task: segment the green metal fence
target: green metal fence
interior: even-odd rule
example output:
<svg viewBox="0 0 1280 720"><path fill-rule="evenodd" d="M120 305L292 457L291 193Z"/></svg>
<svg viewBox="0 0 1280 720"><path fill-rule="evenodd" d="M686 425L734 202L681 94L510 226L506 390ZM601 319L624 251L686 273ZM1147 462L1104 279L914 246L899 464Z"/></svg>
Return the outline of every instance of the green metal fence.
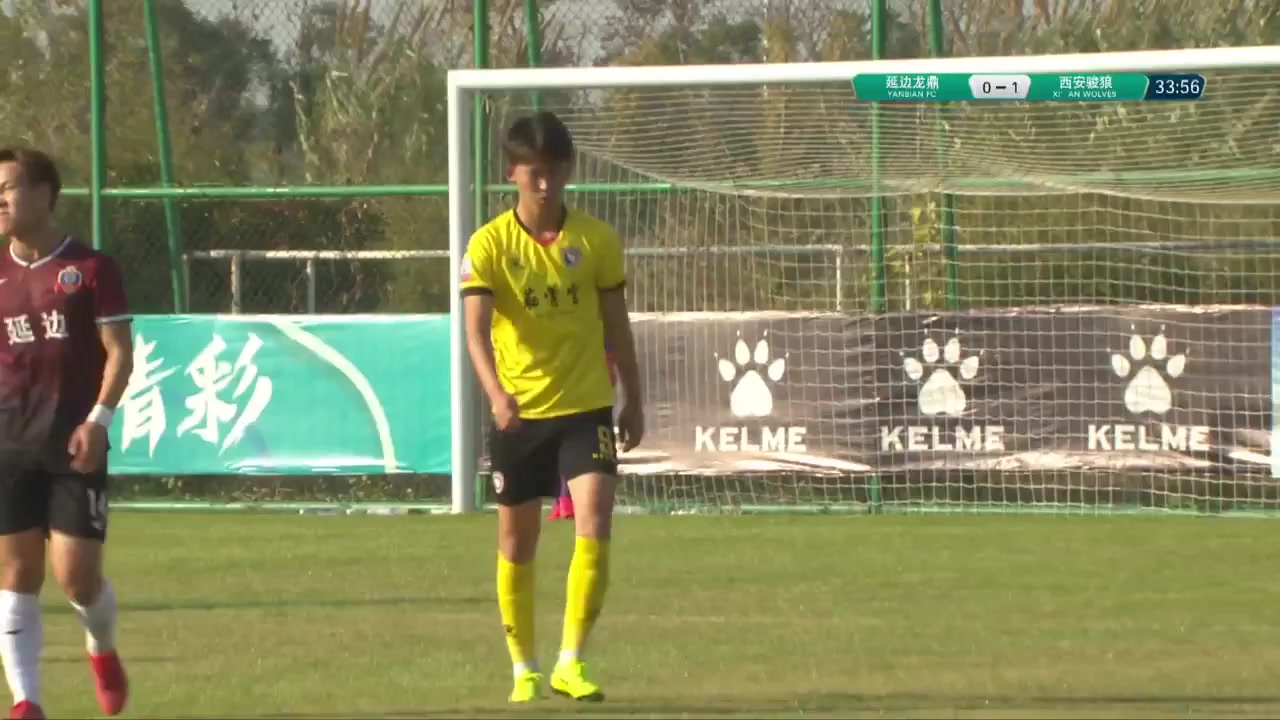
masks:
<svg viewBox="0 0 1280 720"><path fill-rule="evenodd" d="M443 82L448 67L557 64L803 61L957 54L1008 54L1271 43L1280 41L1280 0L1206 4L1158 0L1140 6L1097 0L1046 0L1028 5L992 0L671 0L329 0L88 0L52 3L22 0L0 4L0 36L21 72L0 79L7 105L0 116L0 141L21 140L52 149L69 171L67 221L129 262L131 291L143 311L341 311L445 308L445 263L417 251L445 250L445 168ZM995 213L994 204L940 192L893 199L873 187L866 206L871 272L863 289L869 310L885 309L902 291L903 276L893 249L924 220L942 252L925 264L936 276L916 285L949 306L984 300L978 286L983 262L965 269L956 235L957 213ZM885 177L885 108L868 109L871 181ZM477 97L476 165L496 182L484 99ZM1241 212L1235 219L1272 230L1274 213ZM931 107L931 127L941 137L948 109ZM477 188L482 216L494 188ZM1262 120L1274 120L1277 110L1266 105ZM521 106L539 107L543 98L530 97Z"/></svg>

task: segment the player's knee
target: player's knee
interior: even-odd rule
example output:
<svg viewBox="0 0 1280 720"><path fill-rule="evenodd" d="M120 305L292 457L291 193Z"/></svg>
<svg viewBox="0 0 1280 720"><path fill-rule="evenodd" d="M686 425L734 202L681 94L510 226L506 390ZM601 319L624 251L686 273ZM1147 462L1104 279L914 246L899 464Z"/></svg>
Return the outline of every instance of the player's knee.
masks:
<svg viewBox="0 0 1280 720"><path fill-rule="evenodd" d="M517 505L499 508L499 536L498 540L499 550L503 557L515 564L525 564L534 560L540 532L541 514L541 499L536 499Z"/></svg>
<svg viewBox="0 0 1280 720"><path fill-rule="evenodd" d="M26 594L38 593L45 579L46 554L46 541L45 532L41 529L30 530L0 537L0 584L4 590Z"/></svg>
<svg viewBox="0 0 1280 720"><path fill-rule="evenodd" d="M45 570L43 558L33 562L25 559L10 558L0 570L0 589L23 594L37 594L42 587L45 577Z"/></svg>
<svg viewBox="0 0 1280 720"><path fill-rule="evenodd" d="M612 508L602 508L597 505L587 505L585 511L579 506L575 506L575 532L577 536L598 539L607 539L611 537L612 521Z"/></svg>
<svg viewBox="0 0 1280 720"><path fill-rule="evenodd" d="M67 597L74 602L83 606L91 605L97 598L102 589L102 577L96 568L82 567L55 569L55 576L58 583Z"/></svg>
<svg viewBox="0 0 1280 720"><path fill-rule="evenodd" d="M533 561L536 555L537 539L535 535L531 540L527 535L516 532L506 532L499 535L499 552L510 562L514 564L526 564Z"/></svg>
<svg viewBox="0 0 1280 720"><path fill-rule="evenodd" d="M67 597L80 605L89 605L97 598L102 586L101 566L91 558L81 558L68 560L64 557L61 562L56 561L52 563L55 579Z"/></svg>
<svg viewBox="0 0 1280 720"><path fill-rule="evenodd" d="M96 598L102 587L101 558L101 546L97 543L68 538L55 534L51 547L51 564L55 579L68 598L82 605L91 604Z"/></svg>
<svg viewBox="0 0 1280 720"><path fill-rule="evenodd" d="M611 537L612 518L609 514L591 513L575 512L575 532L577 536L598 539L607 539Z"/></svg>
<svg viewBox="0 0 1280 720"><path fill-rule="evenodd" d="M575 507L575 531L578 536L602 539L610 538L615 498L615 486L618 481L615 477L598 473L591 473L570 480L570 487Z"/></svg>

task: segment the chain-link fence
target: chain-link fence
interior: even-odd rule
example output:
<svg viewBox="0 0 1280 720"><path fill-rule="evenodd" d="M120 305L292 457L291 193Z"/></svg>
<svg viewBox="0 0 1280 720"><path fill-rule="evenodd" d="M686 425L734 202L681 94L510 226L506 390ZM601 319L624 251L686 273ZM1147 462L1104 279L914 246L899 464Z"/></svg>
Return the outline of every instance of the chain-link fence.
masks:
<svg viewBox="0 0 1280 720"><path fill-rule="evenodd" d="M104 5L107 183L113 189L161 185L152 70L161 61L174 184L184 187L346 186L356 193L347 197L195 200L178 203L178 228L168 226L160 199L113 198L107 207L106 242L130 266L130 290L142 311L173 311L169 243L181 244L192 311L359 311L445 308L443 264L397 252L446 249L444 76L447 69L483 62L490 66L634 64L841 60L871 57L873 0L496 0L475 4L467 0L154 0L158 53L150 54L145 0L114 0ZM1012 3L1001 0L942 0L942 35L948 55L986 55L1280 43L1280 0L1227 0L1223 2L1064 0ZM0 3L0 37L13 71L0 77L0 140L29 142L57 153L73 195L83 197L91 149L87 0L9 0ZM883 30L887 58L929 55L929 0L888 1ZM231 252L300 251L296 260L243 259L233 284ZM1280 123L1280 100L1248 108L1252 125ZM69 225L88 231L87 204L76 198L63 206ZM385 198L372 188L398 185L437 186L420 196ZM488 8L487 32L476 55L474 11ZM536 32L530 33L530 7L536 7ZM501 179L496 159L490 177Z"/></svg>
<svg viewBox="0 0 1280 720"><path fill-rule="evenodd" d="M236 309L259 312L444 310L444 263L422 261L415 252L446 249L444 72L470 62L470 7L454 2L311 2L304 0L157 0L154 5L158 54L149 52L146 4L140 0L115 0L105 5L104 64L108 152L105 245L127 265L130 294L140 312L174 311L169 242L181 244L190 310L226 312ZM42 2L0 2L0 38L16 71L0 77L0 141L29 143L53 151L63 167L70 200L61 208L64 222L87 235L90 227L85 189L90 172L88 13L86 2ZM176 201L178 228L167 225L163 200L119 197L129 189L162 185L152 71L159 58L172 154L172 182L179 187L266 188L327 186L350 189L344 197L297 198L285 193L247 192L233 198ZM230 255L236 251L297 251L297 260L244 259L233 284ZM424 186L421 193L406 196L405 185Z"/></svg>

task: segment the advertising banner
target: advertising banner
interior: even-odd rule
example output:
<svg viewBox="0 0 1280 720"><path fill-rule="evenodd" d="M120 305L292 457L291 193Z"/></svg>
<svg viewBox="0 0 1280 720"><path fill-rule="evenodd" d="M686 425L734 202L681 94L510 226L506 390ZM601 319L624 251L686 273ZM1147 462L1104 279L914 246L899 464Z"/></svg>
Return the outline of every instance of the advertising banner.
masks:
<svg viewBox="0 0 1280 720"><path fill-rule="evenodd" d="M1277 474L1273 398L1280 395L1280 314L1266 308L1160 306L1035 308L961 313L900 313L868 318L841 314L717 313L637 314L633 320L645 385L649 431L642 447L623 457L626 473L726 474L796 472L827 474L950 472L1154 471L1266 478ZM142 316L135 320L135 370L111 431L114 474L311 474L448 473L450 467L449 318L439 315L304 316L192 316Z"/></svg>
<svg viewBox="0 0 1280 720"><path fill-rule="evenodd" d="M650 430L644 447L627 457L628 472L742 473L751 471L836 473L969 470L1003 471L1228 469L1234 473L1272 473L1272 407L1273 311L1264 308L1160 307L1037 308L964 313L893 314L867 318L837 314L693 314L638 316L634 321L646 382Z"/></svg>
<svg viewBox="0 0 1280 720"><path fill-rule="evenodd" d="M449 332L447 315L244 316L178 315L134 318L134 371L111 428L110 472L125 475L446 473L450 471Z"/></svg>

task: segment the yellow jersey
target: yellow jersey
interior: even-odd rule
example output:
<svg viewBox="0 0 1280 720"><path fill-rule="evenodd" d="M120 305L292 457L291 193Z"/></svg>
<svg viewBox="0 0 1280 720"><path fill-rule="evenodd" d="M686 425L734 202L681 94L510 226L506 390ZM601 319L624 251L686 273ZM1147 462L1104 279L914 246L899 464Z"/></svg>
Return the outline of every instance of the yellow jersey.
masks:
<svg viewBox="0 0 1280 720"><path fill-rule="evenodd" d="M591 411L612 405L614 398L606 357L605 339L598 292L622 288L626 280L621 243L611 225L577 210L566 210L562 230L548 245L537 241L512 210L499 215L472 235L461 269L463 295L484 291L493 295L494 309L491 334L497 372L503 387L517 399L521 418L549 418Z"/></svg>

